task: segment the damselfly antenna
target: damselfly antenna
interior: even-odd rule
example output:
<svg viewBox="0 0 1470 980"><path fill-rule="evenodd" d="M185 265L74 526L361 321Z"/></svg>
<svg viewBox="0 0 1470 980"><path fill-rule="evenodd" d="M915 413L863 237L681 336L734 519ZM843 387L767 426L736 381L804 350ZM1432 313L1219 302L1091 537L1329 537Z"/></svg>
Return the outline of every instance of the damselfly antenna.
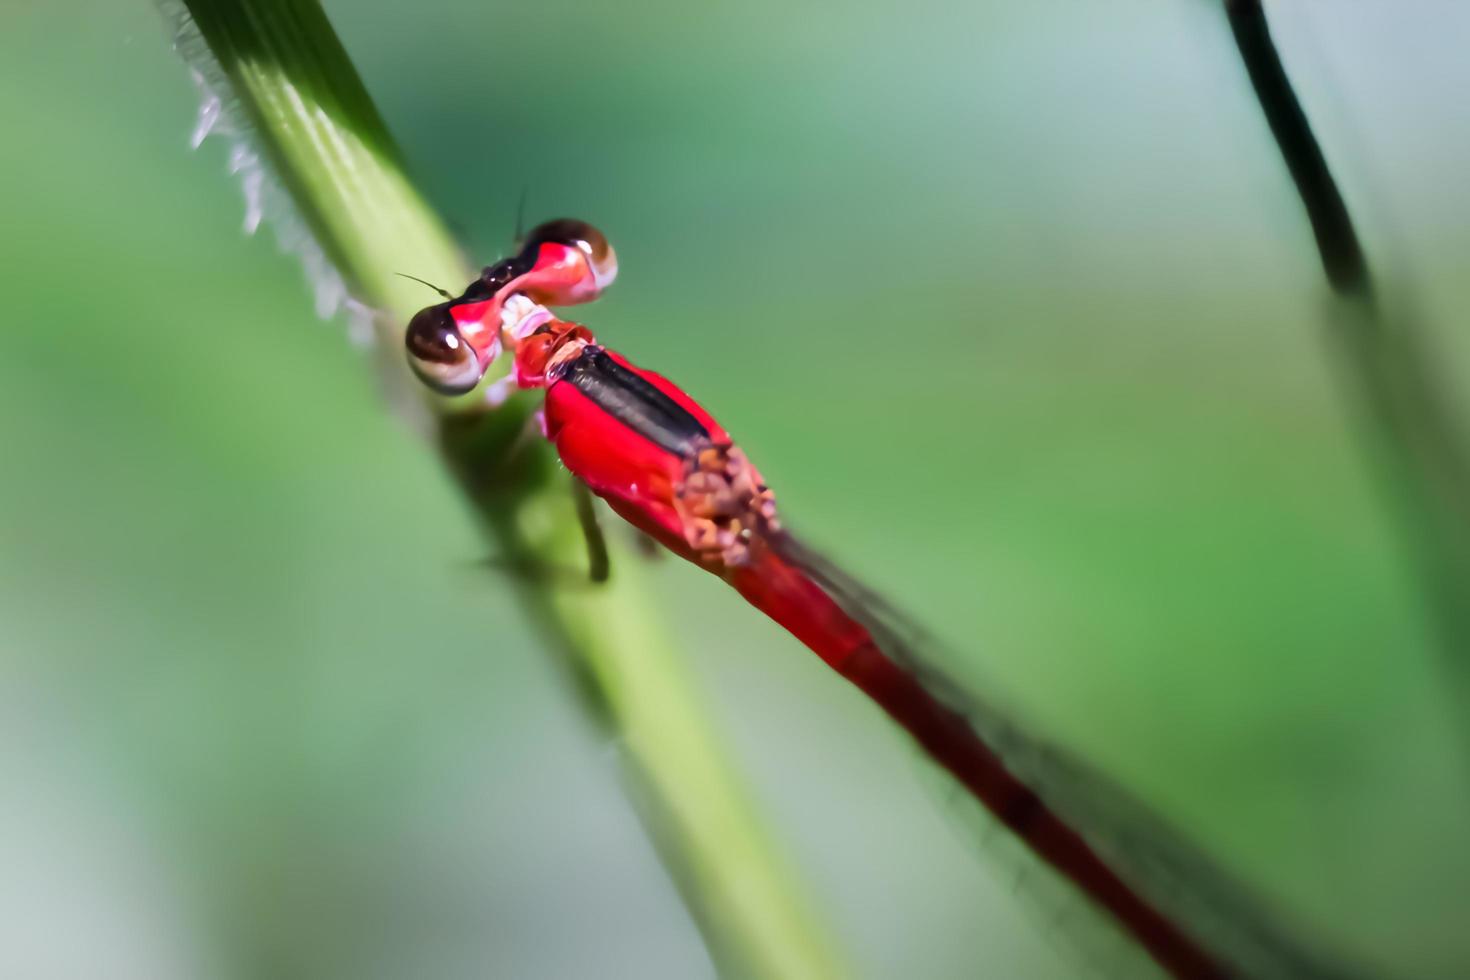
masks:
<svg viewBox="0 0 1470 980"><path fill-rule="evenodd" d="M445 299L452 301L455 297L442 288L424 280L412 275L401 273L393 273L396 275L422 284L435 291Z"/></svg>

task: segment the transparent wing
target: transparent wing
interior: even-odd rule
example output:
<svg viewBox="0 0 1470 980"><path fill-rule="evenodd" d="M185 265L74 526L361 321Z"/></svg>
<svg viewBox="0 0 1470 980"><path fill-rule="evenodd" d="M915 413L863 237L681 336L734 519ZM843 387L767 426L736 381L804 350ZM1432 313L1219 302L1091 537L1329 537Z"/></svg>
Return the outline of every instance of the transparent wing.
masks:
<svg viewBox="0 0 1470 980"><path fill-rule="evenodd" d="M975 731L1008 768L1092 846L1117 875L1175 921L1208 950L1242 977L1283 978L1342 978L1374 975L1333 959L1295 931L1289 919L1218 867L1205 853L1123 789L1075 759L1031 735L996 706L951 681L936 665L942 658L938 641L886 600L786 531L771 540L772 549L825 590L850 616L867 628L885 655L910 670L935 697L968 719Z"/></svg>

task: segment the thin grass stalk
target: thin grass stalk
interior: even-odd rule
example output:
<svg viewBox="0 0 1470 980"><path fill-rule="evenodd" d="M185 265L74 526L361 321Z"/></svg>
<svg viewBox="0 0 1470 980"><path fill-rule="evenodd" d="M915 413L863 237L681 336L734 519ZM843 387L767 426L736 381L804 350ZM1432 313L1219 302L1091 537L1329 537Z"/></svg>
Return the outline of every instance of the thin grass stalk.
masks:
<svg viewBox="0 0 1470 980"><path fill-rule="evenodd" d="M1470 454L1425 349L1421 328L1402 300L1388 305L1380 299L1350 212L1279 56L1260 0L1225 0L1224 6L1232 34L1260 106L1309 221L1332 300L1329 314L1353 403L1416 563L1446 659L1462 698L1470 698Z"/></svg>
<svg viewBox="0 0 1470 980"><path fill-rule="evenodd" d="M223 112L237 114L235 165L243 171L254 223L260 219L264 181L278 181L302 225L302 238L280 232L288 247L302 252L328 309L339 295L372 327L390 388L415 399L408 409L422 419L488 533L492 551L520 574L513 577L520 603L576 679L591 715L621 749L641 813L724 975L795 979L844 976L840 960L773 846L708 720L681 658L676 654L638 579L636 558L611 541L613 574L605 585L593 585L585 578L586 553L569 484L539 440L523 439L534 403L522 396L487 414L470 400L440 400L405 380L401 342L403 324L426 301L423 287L394 275L402 270L456 288L473 275L442 222L407 177L399 153L325 14L315 0L185 0L177 22L180 49L207 87L204 130Z"/></svg>

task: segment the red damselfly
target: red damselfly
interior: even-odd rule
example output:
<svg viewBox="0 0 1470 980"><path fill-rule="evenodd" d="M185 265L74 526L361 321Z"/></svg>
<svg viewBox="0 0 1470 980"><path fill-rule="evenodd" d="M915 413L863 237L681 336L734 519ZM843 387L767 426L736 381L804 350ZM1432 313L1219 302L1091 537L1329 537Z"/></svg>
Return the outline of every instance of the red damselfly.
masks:
<svg viewBox="0 0 1470 980"><path fill-rule="evenodd" d="M490 266L462 293L415 315L405 336L410 362L422 381L446 395L471 392L504 346L514 351L514 368L504 384L545 391L541 428L568 469L623 518L676 554L719 576L871 698L1030 851L1106 911L1164 970L1181 979L1241 976L1320 977L1345 975L1291 939L1278 921L1169 829L1100 778L1027 736L994 709L955 692L915 651L921 634L878 597L803 543L780 522L772 494L758 471L709 413L674 384L599 344L588 327L559 319L547 308L594 300L618 273L616 255L602 234L583 222L561 219L537 227L514 256Z"/></svg>

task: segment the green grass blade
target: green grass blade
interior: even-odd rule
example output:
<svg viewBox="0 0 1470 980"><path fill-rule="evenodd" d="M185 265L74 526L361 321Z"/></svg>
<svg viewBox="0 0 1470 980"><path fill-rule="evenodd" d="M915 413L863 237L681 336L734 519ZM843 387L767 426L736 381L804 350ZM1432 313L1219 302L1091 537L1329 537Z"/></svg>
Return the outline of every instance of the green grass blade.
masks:
<svg viewBox="0 0 1470 980"><path fill-rule="evenodd" d="M472 274L440 218L417 192L377 111L319 5L313 0L186 0L178 44L212 96L230 104L242 152L258 170L246 174L252 209L260 208L261 174L278 180L303 229L307 265L329 307L341 292L370 316L387 371L404 381L400 333L409 316L427 302L424 287L394 275L403 271L454 288ZM577 678L594 715L621 744L645 818L723 973L768 978L839 977L846 973L775 851L710 725L680 657L674 652L637 579L637 559L614 548L612 579L602 588L523 577L517 583L522 604ZM431 431L494 542L494 552L528 568L583 568L586 558L570 490L542 444L512 451L535 405L519 396L495 413L476 415L424 394ZM220 107L206 104L208 123ZM421 391L410 382L399 390Z"/></svg>
<svg viewBox="0 0 1470 980"><path fill-rule="evenodd" d="M1224 10L1245 71L1312 230L1326 281L1334 300L1327 313L1352 406L1416 561L1425 593L1459 696L1470 700L1470 473L1470 446L1424 338L1424 330L1405 296L1386 302L1379 294L1347 203L1278 52L1261 0L1225 0Z"/></svg>

